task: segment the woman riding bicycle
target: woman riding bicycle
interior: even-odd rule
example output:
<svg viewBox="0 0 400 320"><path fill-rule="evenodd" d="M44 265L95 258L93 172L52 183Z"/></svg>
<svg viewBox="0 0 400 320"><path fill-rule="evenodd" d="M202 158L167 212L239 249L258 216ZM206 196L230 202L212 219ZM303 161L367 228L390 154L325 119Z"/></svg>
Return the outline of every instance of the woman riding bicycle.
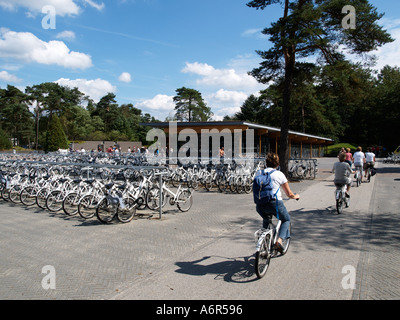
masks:
<svg viewBox="0 0 400 320"><path fill-rule="evenodd" d="M365 161L365 156L363 152L362 151L362 147L358 146L360 147L357 147L357 151L354 153L353 158L355 169L355 171L359 171L361 176L361 181L362 183L362 178L363 168Z"/></svg>
<svg viewBox="0 0 400 320"><path fill-rule="evenodd" d="M282 241L290 237L289 227L290 225L290 216L282 200L282 196L279 188L282 187L284 191L289 198L298 200L300 196L292 192L289 186L288 181L284 174L277 169L279 165L279 158L277 154L269 153L266 158L266 163L267 167L264 171L269 172L273 171L271 174L271 180L273 189L271 193L276 194L276 199L272 200L266 204L256 206L256 210L263 219L263 228L267 228L269 223L268 216L272 214L276 217L278 209L279 219L282 222L278 237L277 243L275 244L279 251L283 251Z"/></svg>
<svg viewBox="0 0 400 320"><path fill-rule="evenodd" d="M370 147L369 149L368 147L367 152L365 155L366 159L365 169L365 173L364 177L367 177L367 173L369 168L373 169L372 168L374 167L376 160L375 155L372 151Z"/></svg>
<svg viewBox="0 0 400 320"><path fill-rule="evenodd" d="M334 183L337 184L345 184L347 185L346 196L350 198L350 189L352 181L350 175L354 173L351 168L349 164L346 161L346 154L342 152L339 156L339 162L336 162L333 167L332 172L333 173L335 173Z"/></svg>

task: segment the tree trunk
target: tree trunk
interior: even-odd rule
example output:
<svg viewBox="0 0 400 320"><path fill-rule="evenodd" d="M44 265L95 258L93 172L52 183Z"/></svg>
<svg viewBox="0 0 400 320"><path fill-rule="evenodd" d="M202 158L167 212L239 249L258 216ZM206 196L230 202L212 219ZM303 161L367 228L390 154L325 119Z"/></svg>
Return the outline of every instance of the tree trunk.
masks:
<svg viewBox="0 0 400 320"><path fill-rule="evenodd" d="M293 83L293 79L295 63L295 57L294 52L288 52L287 56L285 68L285 77L284 88L283 103L281 123L280 143L280 147L279 154L281 171L287 176L288 174L289 148L289 137L290 103Z"/></svg>

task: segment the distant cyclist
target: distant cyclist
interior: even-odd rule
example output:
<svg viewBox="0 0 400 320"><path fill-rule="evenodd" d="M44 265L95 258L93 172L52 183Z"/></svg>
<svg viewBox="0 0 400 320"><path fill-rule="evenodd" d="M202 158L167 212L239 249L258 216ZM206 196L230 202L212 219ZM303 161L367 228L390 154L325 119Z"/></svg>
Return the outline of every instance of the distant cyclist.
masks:
<svg viewBox="0 0 400 320"><path fill-rule="evenodd" d="M361 182L362 180L362 175L364 163L366 162L365 158L365 154L362 151L362 147L359 146L353 156L353 160L356 172L357 170L360 172L361 176Z"/></svg>
<svg viewBox="0 0 400 320"><path fill-rule="evenodd" d="M349 164L345 161L346 159L346 154L342 152L339 156L339 162L336 162L333 167L332 172L333 173L335 173L334 183L337 184L346 184L347 187L346 192L346 196L350 198L350 189L352 181L352 178L349 176L354 173L351 168Z"/></svg>
<svg viewBox="0 0 400 320"><path fill-rule="evenodd" d="M367 177L367 173L369 167L370 168L372 169L374 166L376 161L375 156L376 155L372 152L371 148L368 148L366 153L365 155L366 159L365 168L365 177Z"/></svg>

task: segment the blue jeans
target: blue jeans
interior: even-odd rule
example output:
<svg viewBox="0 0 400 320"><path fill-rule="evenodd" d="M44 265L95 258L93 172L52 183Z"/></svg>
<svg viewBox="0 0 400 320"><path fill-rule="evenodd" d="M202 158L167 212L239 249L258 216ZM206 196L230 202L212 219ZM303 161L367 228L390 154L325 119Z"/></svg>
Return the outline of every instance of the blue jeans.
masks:
<svg viewBox="0 0 400 320"><path fill-rule="evenodd" d="M278 237L284 240L290 237L290 233L289 229L290 225L290 216L282 200L275 200L278 202L273 201L269 203L261 205L256 205L256 210L263 219L263 228L267 228L269 223L268 216L272 213L276 218L277 214L277 207L278 205L279 219L282 222Z"/></svg>

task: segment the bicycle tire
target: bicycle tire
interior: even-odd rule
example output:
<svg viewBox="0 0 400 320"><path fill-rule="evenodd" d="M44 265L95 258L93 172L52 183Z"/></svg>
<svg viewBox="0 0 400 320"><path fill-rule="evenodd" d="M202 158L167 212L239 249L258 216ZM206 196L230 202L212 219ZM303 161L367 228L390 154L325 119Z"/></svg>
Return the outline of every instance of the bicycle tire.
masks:
<svg viewBox="0 0 400 320"><path fill-rule="evenodd" d="M30 186L23 189L20 194L20 202L26 206L31 206L35 204L36 200L36 191L34 187Z"/></svg>
<svg viewBox="0 0 400 320"><path fill-rule="evenodd" d="M291 240L290 236L289 238L282 240L282 244L283 248L284 248L282 252L281 253L280 251L281 255L285 255L287 252L289 248ZM289 234L291 234L291 223L289 226Z"/></svg>
<svg viewBox="0 0 400 320"><path fill-rule="evenodd" d="M9 192L9 200L14 203L16 204L20 202L20 195L21 191L22 191L20 186L18 185L16 185L12 187Z"/></svg>
<svg viewBox="0 0 400 320"><path fill-rule="evenodd" d="M96 213L98 220L104 224L110 224L115 216L117 212L117 206L109 205L107 199L103 199L99 204L96 209Z"/></svg>
<svg viewBox="0 0 400 320"><path fill-rule="evenodd" d="M122 209L118 206L117 213L117 218L120 222L125 223L127 223L131 221L136 214L136 201L131 197L126 197L125 196L124 201L126 208Z"/></svg>
<svg viewBox="0 0 400 320"><path fill-rule="evenodd" d="M82 197L80 201L79 202L78 208L78 212L81 217L85 219L89 219L93 218L96 214L96 210L98 205L98 201L96 199L94 195L89 194Z"/></svg>
<svg viewBox="0 0 400 320"><path fill-rule="evenodd" d="M65 197L62 203L62 208L65 214L71 216L78 214L79 196L77 192L71 192Z"/></svg>
<svg viewBox="0 0 400 320"><path fill-rule="evenodd" d="M192 206L193 202L193 198L191 192L188 190L183 190L179 195L177 201L177 206L180 211L185 212L189 211Z"/></svg>
<svg viewBox="0 0 400 320"><path fill-rule="evenodd" d="M256 252L255 259L255 272L258 278L260 279L264 277L268 269L270 263L271 255L270 250L268 247L268 245L270 241L270 234L267 234L264 239L261 246L259 251Z"/></svg>
<svg viewBox="0 0 400 320"><path fill-rule="evenodd" d="M342 214L343 210L343 203L342 194L340 194L338 199L336 199L336 206L337 212L338 214Z"/></svg>
<svg viewBox="0 0 400 320"><path fill-rule="evenodd" d="M49 191L47 188L43 188L39 190L36 196L36 203L38 207L42 209L46 209L46 200L49 193Z"/></svg>
<svg viewBox="0 0 400 320"><path fill-rule="evenodd" d="M62 210L62 201L61 196L62 194L60 190L55 190L51 192L50 192L47 197L46 200L46 207L49 211L53 212L57 212L61 210Z"/></svg>
<svg viewBox="0 0 400 320"><path fill-rule="evenodd" d="M160 193L158 186L149 190L146 196L146 201L147 207L151 210L155 210L159 209ZM165 198L165 193L163 193L162 206L163 208L166 203Z"/></svg>

